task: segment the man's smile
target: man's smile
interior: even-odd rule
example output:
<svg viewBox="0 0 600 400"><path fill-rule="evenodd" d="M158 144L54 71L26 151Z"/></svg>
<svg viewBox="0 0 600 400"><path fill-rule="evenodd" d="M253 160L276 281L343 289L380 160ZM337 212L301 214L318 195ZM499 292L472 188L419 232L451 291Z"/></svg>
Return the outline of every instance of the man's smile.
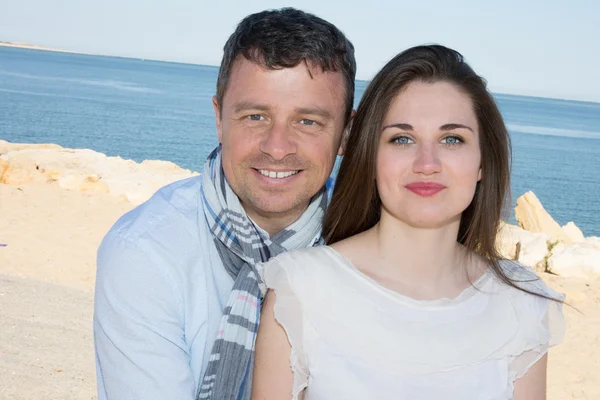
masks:
<svg viewBox="0 0 600 400"><path fill-rule="evenodd" d="M297 170L281 171L274 171L265 169L261 169L257 171L262 175L267 177L272 178L280 179L289 177L296 174L301 171Z"/></svg>

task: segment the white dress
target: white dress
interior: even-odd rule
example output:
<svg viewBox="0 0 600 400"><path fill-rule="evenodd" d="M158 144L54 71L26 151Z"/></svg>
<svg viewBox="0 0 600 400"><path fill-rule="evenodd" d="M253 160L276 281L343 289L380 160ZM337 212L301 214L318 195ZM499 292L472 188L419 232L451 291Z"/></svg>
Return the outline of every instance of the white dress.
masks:
<svg viewBox="0 0 600 400"><path fill-rule="evenodd" d="M294 375L293 399L305 388L304 400L370 399L443 400L505 400L513 398L513 382L522 375L554 345L561 341L564 334L564 323L561 304L525 293L500 282L491 272L487 272L457 298L428 301L418 301L383 287L359 271L346 259L330 247L324 246L281 254L264 265L265 284L276 291L275 317L285 330L292 348L290 361ZM509 276L522 282L522 287L560 299L565 297L550 290L532 271L514 262L503 261L502 266Z"/></svg>

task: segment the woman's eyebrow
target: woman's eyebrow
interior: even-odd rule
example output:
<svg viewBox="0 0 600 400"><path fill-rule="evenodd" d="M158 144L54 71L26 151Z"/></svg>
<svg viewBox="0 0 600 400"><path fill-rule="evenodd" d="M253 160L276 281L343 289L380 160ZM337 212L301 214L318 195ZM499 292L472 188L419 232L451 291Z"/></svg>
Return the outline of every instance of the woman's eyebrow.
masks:
<svg viewBox="0 0 600 400"><path fill-rule="evenodd" d="M441 126L440 125L440 130L444 131L448 131L456 129L466 129L472 131L470 132L474 132L473 129L466 125L455 123L448 123L450 124L445 124Z"/></svg>
<svg viewBox="0 0 600 400"><path fill-rule="evenodd" d="M439 129L443 131L450 131L456 129L466 129L474 133L474 130L468 126L463 124L455 123L448 123L448 124L441 125ZM383 129L394 128L398 128L407 131L413 131L414 129L412 125L405 123L393 123L395 124L390 124L383 127Z"/></svg>
<svg viewBox="0 0 600 400"><path fill-rule="evenodd" d="M398 128L407 131L413 131L413 129L412 125L405 123L393 123L395 124L390 124L383 127L384 130L390 128Z"/></svg>

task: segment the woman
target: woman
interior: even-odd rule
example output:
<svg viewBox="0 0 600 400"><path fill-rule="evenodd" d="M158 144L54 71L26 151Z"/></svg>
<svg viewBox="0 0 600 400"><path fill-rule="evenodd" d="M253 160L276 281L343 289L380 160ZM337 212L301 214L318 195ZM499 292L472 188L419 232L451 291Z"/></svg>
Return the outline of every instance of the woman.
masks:
<svg viewBox="0 0 600 400"><path fill-rule="evenodd" d="M417 46L398 55L380 71L366 89L354 119L330 207L325 217L323 232L327 245L283 254L265 264L265 282L270 289L264 303L256 347L253 399L457 399L501 399L534 400L545 399L547 349L561 340L564 328L561 308L563 297L550 290L534 273L516 263L501 259L494 247L498 226L509 189L510 142L502 117L483 81L464 61L459 53L441 46Z"/></svg>

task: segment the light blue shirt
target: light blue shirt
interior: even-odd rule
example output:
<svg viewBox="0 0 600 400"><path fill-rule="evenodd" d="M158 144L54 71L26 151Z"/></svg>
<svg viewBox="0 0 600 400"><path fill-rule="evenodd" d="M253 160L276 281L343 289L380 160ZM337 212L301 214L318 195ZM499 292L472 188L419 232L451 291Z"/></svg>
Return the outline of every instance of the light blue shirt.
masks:
<svg viewBox="0 0 600 400"><path fill-rule="evenodd" d="M171 184L159 190L151 199L120 218L107 234L99 248L95 300L94 331L99 399L122 400L194 400L199 381L205 370L211 350L233 282L223 266L204 218L200 189L202 178L198 176Z"/></svg>

